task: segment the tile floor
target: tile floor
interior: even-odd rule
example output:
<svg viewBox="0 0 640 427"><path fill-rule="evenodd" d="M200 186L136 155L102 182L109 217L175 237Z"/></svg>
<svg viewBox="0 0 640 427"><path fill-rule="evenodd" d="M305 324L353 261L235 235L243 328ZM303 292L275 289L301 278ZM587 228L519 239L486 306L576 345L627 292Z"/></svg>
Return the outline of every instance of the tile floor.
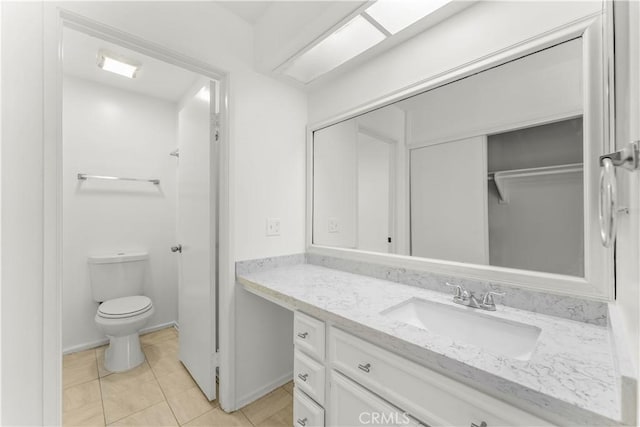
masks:
<svg viewBox="0 0 640 427"><path fill-rule="evenodd" d="M178 359L178 349L177 332L172 327L142 336L141 340L146 360L141 366L125 373L111 373L102 368L105 346L64 356L63 361L63 425L68 426L167 426L274 427L291 427L293 423L293 387L292 382L275 390L259 400L232 414L225 413L218 406L217 400L209 403Z"/></svg>

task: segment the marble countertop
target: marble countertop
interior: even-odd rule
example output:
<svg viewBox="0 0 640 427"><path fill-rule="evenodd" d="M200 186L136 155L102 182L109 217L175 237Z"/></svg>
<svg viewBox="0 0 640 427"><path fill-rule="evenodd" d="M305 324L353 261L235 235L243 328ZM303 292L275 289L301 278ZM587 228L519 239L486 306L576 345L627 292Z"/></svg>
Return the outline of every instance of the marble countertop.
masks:
<svg viewBox="0 0 640 427"><path fill-rule="evenodd" d="M608 328L498 305L498 311L478 313L540 327L541 332L530 359L526 361L511 358L440 335L382 316L381 312L411 298L419 298L453 306L465 310L475 310L452 303L452 295L308 264L300 264L238 275L237 280L248 290L287 307L300 310L334 324L399 354L505 400L541 414L551 412L558 419L581 425L616 425L621 416L619 389Z"/></svg>

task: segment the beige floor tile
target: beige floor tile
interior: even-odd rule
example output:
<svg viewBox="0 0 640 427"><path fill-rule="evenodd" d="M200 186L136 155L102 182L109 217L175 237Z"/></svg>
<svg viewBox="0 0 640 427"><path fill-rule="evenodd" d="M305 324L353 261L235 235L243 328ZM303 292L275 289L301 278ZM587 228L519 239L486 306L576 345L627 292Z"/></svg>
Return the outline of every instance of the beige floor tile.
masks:
<svg viewBox="0 0 640 427"><path fill-rule="evenodd" d="M293 426L293 400L284 408L274 414L265 420L257 424L256 423L256 427L289 427Z"/></svg>
<svg viewBox="0 0 640 427"><path fill-rule="evenodd" d="M103 346L95 349L97 362L98 372L99 378L105 377L106 376L112 374L112 372L108 371L104 366L104 360L105 350L106 350L108 346Z"/></svg>
<svg viewBox="0 0 640 427"><path fill-rule="evenodd" d="M63 411L65 412L81 408L84 406L96 403L96 402L101 403L101 393L99 380L98 379L66 388L63 393Z"/></svg>
<svg viewBox="0 0 640 427"><path fill-rule="evenodd" d="M193 388L178 394L167 396L167 400L175 416L180 424L183 424L198 417L212 409L217 407L217 401L211 402L210 403L198 387L193 387Z"/></svg>
<svg viewBox="0 0 640 427"><path fill-rule="evenodd" d="M86 427L91 426L104 426L104 419L102 402L98 401L78 408L63 412L63 426L82 426Z"/></svg>
<svg viewBox="0 0 640 427"><path fill-rule="evenodd" d="M175 328L171 327L152 332L141 336L140 339L143 346L154 344L167 340L177 340L177 332Z"/></svg>
<svg viewBox="0 0 640 427"><path fill-rule="evenodd" d="M143 347L143 351L147 359L151 362L158 360L162 358L171 357L177 359L178 357L179 349L177 341L168 340L158 343L148 345Z"/></svg>
<svg viewBox="0 0 640 427"><path fill-rule="evenodd" d="M175 357L165 357L154 361L150 363L151 368L154 374L158 377L166 376L184 369L184 367L180 361Z"/></svg>
<svg viewBox="0 0 640 427"><path fill-rule="evenodd" d="M164 400L164 396L156 380L140 383L133 381L117 382L111 385L106 381L117 374L114 374L101 379L103 402L106 422L109 424L147 408Z"/></svg>
<svg viewBox="0 0 640 427"><path fill-rule="evenodd" d="M68 365L73 364L84 361L95 360L95 354L93 349L89 349L91 350L87 350L68 354L63 356L63 367L67 367Z"/></svg>
<svg viewBox="0 0 640 427"><path fill-rule="evenodd" d="M258 400L248 405L242 409L243 413L248 417L252 424L256 425L266 420L289 405L292 401L292 395L281 388L277 388L277 389Z"/></svg>
<svg viewBox="0 0 640 427"><path fill-rule="evenodd" d="M137 367L129 371L118 373L113 373L100 379L101 381L103 392L114 394L119 392L128 390L133 385L139 384L151 381L155 381L155 377L146 361Z"/></svg>
<svg viewBox="0 0 640 427"><path fill-rule="evenodd" d="M189 422L184 426L195 427L252 427L252 425L245 415L240 410L229 414L224 412L219 407ZM290 425L286 427L292 427Z"/></svg>
<svg viewBox="0 0 640 427"><path fill-rule="evenodd" d="M281 387L286 391L291 394L293 394L293 391L294 385L293 381L291 381Z"/></svg>
<svg viewBox="0 0 640 427"><path fill-rule="evenodd" d="M64 388L98 379L97 361L96 363L95 353L93 353L93 357L83 357L67 362L63 367L63 386Z"/></svg>
<svg viewBox="0 0 640 427"><path fill-rule="evenodd" d="M141 411L120 420L110 425L115 426L179 426L173 414L166 401L161 402Z"/></svg>
<svg viewBox="0 0 640 427"><path fill-rule="evenodd" d="M167 396L174 395L189 390L197 385L183 365L181 368L167 375L156 377L166 397Z"/></svg>

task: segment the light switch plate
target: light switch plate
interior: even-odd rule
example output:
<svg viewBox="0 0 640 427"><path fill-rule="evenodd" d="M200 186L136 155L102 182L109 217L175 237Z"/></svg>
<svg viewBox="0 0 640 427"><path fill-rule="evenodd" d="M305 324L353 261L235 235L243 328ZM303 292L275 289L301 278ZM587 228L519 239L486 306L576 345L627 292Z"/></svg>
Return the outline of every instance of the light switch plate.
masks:
<svg viewBox="0 0 640 427"><path fill-rule="evenodd" d="M339 227L338 220L335 218L329 218L328 221L328 232L331 233L338 233L339 231Z"/></svg>
<svg viewBox="0 0 640 427"><path fill-rule="evenodd" d="M267 236L279 236L280 234L280 219L278 218L268 218L267 220L266 233Z"/></svg>

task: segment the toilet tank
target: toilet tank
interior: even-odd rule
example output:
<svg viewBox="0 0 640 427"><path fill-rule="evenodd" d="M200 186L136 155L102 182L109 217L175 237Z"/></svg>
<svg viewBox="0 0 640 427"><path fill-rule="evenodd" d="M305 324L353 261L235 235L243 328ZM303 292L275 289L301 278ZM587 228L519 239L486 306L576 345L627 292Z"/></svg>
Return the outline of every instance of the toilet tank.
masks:
<svg viewBox="0 0 640 427"><path fill-rule="evenodd" d="M140 252L134 253L122 253L91 256L88 259L90 276L90 280L94 301L101 302L116 298L137 295L143 295L145 271L148 258L148 254Z"/></svg>

